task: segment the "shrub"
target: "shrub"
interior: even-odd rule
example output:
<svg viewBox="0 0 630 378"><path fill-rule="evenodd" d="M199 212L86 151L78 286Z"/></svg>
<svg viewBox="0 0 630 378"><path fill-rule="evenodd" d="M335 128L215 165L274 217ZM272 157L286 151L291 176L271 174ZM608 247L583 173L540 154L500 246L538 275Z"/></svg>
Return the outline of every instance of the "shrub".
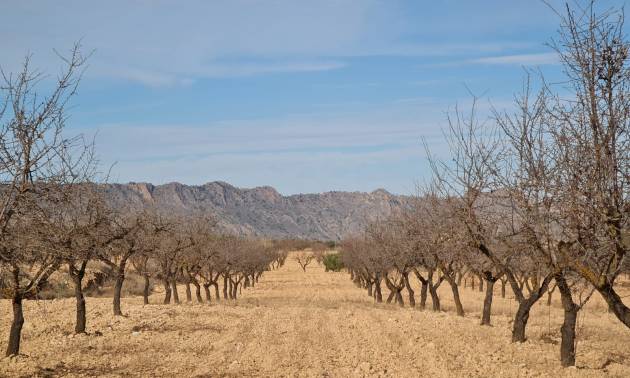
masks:
<svg viewBox="0 0 630 378"><path fill-rule="evenodd" d="M338 253L334 253L325 255L323 262L323 263L325 267L325 271L332 271L337 272L342 271L340 270L344 268L344 266Z"/></svg>

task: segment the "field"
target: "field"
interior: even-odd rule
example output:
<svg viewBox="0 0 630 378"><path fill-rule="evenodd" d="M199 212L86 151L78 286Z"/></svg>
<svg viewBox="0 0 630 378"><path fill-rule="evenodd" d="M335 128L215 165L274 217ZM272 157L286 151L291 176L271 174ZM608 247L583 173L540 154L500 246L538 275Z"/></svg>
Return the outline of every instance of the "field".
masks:
<svg viewBox="0 0 630 378"><path fill-rule="evenodd" d="M604 375L630 377L630 332L605 310L600 298L593 298L578 320L577 368L562 369L558 360L559 327L562 320L562 312L557 297L551 307L538 303L530 319L527 343L510 344L510 318L516 307L513 299L496 296L493 309L493 327L478 326L483 294L468 288L461 290L467 315L463 318L455 316L448 288L443 285L441 295L445 312L439 313L386 304L376 305L366 293L352 284L347 273L327 273L313 262L304 273L291 257L281 269L266 273L256 287L245 290L237 301L206 304L142 305L142 298L124 298L123 306L124 317L112 317L110 298L88 298L88 335L72 336L74 317L74 299L27 302L21 357L0 360L0 376L306 376L333 376L338 377L359 376L519 376L592 377ZM1 304L0 340L5 348L10 316L10 303L4 299ZM151 297L152 303L160 303L162 297L157 293Z"/></svg>

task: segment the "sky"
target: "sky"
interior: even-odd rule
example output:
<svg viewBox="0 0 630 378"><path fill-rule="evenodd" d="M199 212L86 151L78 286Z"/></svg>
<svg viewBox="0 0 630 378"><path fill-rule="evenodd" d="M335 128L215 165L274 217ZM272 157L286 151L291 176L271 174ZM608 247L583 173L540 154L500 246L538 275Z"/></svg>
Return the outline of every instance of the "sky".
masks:
<svg viewBox="0 0 630 378"><path fill-rule="evenodd" d="M431 175L422 142L423 138L436 156L447 156L442 134L448 112L471 105L471 94L480 97L480 110L509 108L522 83L526 68L541 70L550 81L563 79L555 52L546 45L557 33L559 19L545 3L535 0L419 1L377 0L255 0L169 1L164 0L56 1L0 1L0 67L6 72L16 72L27 53L32 55L33 66L54 78L62 66L53 49L63 53L79 40L85 53L92 52L77 94L68 110L67 133L95 136L97 154L104 170L111 168L110 181L199 184L221 180L240 187L272 186L284 194L332 191L371 191L381 187L393 193L410 194ZM601 1L600 5L623 5L624 1ZM562 1L550 1L561 8Z"/></svg>

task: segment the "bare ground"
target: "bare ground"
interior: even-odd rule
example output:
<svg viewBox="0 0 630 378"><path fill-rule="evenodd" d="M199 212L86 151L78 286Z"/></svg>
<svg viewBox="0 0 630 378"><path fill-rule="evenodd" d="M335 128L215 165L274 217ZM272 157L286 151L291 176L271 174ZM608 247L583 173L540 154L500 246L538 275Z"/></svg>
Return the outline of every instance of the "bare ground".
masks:
<svg viewBox="0 0 630 378"><path fill-rule="evenodd" d="M141 297L123 299L124 317L112 317L110 299L88 298L88 335L73 336L74 299L27 302L23 335L23 356L0 359L0 376L334 376L338 377L355 376L548 376L561 377L630 376L630 331L607 313L600 298L594 298L579 319L577 368L564 369L559 366L559 328L563 317L557 298L551 308L543 304L536 305L528 327L528 341L521 344L510 344L510 319L517 306L512 299L495 297L492 328L478 326L483 294L469 288L461 290L467 317L455 317L448 287L441 287L445 312L439 313L389 305L376 305L366 294L351 283L346 273L326 273L319 267L311 264L305 273L290 259L281 270L266 273L255 288L244 290L239 301L208 304L155 305L143 306ZM10 317L10 301L0 302L0 346L5 347ZM161 297L155 294L150 300L159 304Z"/></svg>

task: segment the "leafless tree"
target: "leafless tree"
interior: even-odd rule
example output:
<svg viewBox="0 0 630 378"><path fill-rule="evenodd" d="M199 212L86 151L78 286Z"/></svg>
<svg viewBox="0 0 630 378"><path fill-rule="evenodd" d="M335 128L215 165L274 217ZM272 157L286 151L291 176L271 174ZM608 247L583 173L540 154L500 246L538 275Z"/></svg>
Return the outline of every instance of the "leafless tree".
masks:
<svg viewBox="0 0 630 378"><path fill-rule="evenodd" d="M293 256L295 260L300 266L305 273L306 271L306 267L313 261L315 257L313 253L309 251L298 251L300 252L295 252L294 256Z"/></svg>
<svg viewBox="0 0 630 378"><path fill-rule="evenodd" d="M66 199L64 192L66 184L82 181L83 168L91 162L91 145L80 136L70 138L63 132L67 117L66 106L76 91L86 59L80 52L80 46L75 45L68 56L59 55L65 66L55 81L48 96L38 93L39 86L46 80L45 76L31 68L30 56L26 58L21 71L15 75L2 71L0 114L0 174L1 178L0 201L0 265L12 275L6 288L12 297L13 317L6 356L19 354L22 327L24 322L22 307L23 298L39 288L60 265L62 259L58 250L42 243L42 234L47 229L39 226L48 224L48 213Z"/></svg>
<svg viewBox="0 0 630 378"><path fill-rule="evenodd" d="M98 251L97 259L109 267L115 279L113 298L113 313L118 316L122 316L121 303L122 288L124 283L127 265L132 256L143 251L143 238L144 226L143 222L144 216L139 211L126 214L117 214L112 221L111 225L109 238L115 240L105 248Z"/></svg>

